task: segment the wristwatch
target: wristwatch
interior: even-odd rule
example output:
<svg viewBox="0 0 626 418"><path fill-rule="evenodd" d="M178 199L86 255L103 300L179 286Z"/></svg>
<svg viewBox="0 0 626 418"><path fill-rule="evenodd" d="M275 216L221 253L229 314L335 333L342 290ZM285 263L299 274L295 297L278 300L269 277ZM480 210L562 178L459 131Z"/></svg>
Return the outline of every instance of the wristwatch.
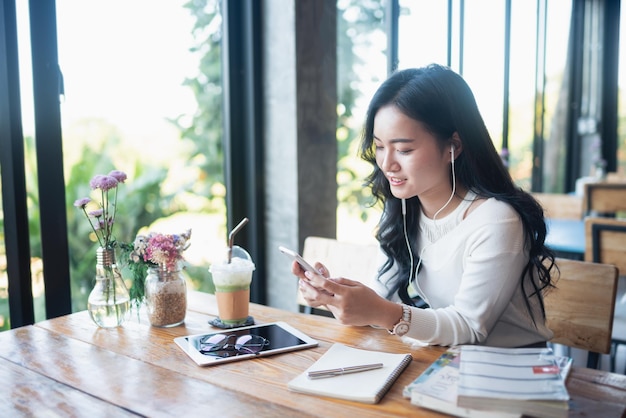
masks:
<svg viewBox="0 0 626 418"><path fill-rule="evenodd" d="M411 310L409 306L402 304L403 313L401 318L398 323L395 324L392 330L388 330L389 333L394 335L401 336L405 335L409 331L411 318Z"/></svg>

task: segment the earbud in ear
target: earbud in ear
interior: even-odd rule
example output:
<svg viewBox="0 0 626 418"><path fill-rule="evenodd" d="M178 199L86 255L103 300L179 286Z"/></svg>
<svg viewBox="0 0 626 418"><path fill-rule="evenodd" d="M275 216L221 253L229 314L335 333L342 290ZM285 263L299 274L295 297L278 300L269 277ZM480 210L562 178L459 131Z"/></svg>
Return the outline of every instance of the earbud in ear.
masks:
<svg viewBox="0 0 626 418"><path fill-rule="evenodd" d="M452 144L450 149L451 157L452 162L454 162L455 156L455 146Z"/></svg>

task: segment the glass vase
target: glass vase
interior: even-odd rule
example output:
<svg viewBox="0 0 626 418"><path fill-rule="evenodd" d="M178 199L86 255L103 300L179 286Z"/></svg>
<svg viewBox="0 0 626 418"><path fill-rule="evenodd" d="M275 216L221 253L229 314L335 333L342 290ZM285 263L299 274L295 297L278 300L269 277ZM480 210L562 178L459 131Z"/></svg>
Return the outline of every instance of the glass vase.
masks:
<svg viewBox="0 0 626 418"><path fill-rule="evenodd" d="M125 285L118 267L115 261L115 254L113 248L106 248L98 247L96 254L96 283L88 298L88 311L91 318L99 327L110 328L119 326L128 319L130 308L130 300L129 293Z"/></svg>
<svg viewBox="0 0 626 418"><path fill-rule="evenodd" d="M145 301L148 317L151 325L159 327L171 327L179 325L183 323L185 318L187 307L187 299L186 282L179 269L173 270L168 270L165 266L149 267L145 283Z"/></svg>

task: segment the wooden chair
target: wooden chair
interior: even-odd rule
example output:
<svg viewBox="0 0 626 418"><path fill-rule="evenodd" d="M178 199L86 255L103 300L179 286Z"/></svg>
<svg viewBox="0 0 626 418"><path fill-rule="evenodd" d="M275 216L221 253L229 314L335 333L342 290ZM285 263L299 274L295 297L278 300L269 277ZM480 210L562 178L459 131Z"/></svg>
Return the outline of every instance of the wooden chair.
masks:
<svg viewBox="0 0 626 418"><path fill-rule="evenodd" d="M626 220L622 219L605 218L597 217L589 217L585 219L585 261L609 264L617 266L621 274L626 274Z"/></svg>
<svg viewBox="0 0 626 418"><path fill-rule="evenodd" d="M558 193L541 193L535 192L531 195L543 206L546 217L556 219L564 219L581 220L583 216L583 198L580 196Z"/></svg>
<svg viewBox="0 0 626 418"><path fill-rule="evenodd" d="M586 183L584 187L584 205L585 215L614 216L617 212L626 212L626 183L618 182L598 182L594 183Z"/></svg>
<svg viewBox="0 0 626 418"><path fill-rule="evenodd" d="M560 272L555 281L556 288L548 290L544 296L548 327L555 333L551 342L588 351L587 367L597 368L600 354L609 354L611 350L611 340L618 275L618 269L613 265L558 258L557 262Z"/></svg>
<svg viewBox="0 0 626 418"><path fill-rule="evenodd" d="M618 286L612 336L612 344L610 356L611 371L615 371L616 356L619 346L626 345L626 219L594 218L585 218L585 231L586 237L585 260L600 263L613 264L618 268L620 276Z"/></svg>
<svg viewBox="0 0 626 418"><path fill-rule="evenodd" d="M622 172L608 172L606 176L606 180L607 182L620 183L626 183L626 175Z"/></svg>
<svg viewBox="0 0 626 418"><path fill-rule="evenodd" d="M345 277L353 280L357 280L367 284L374 280L377 274L378 267L378 243L367 244L363 244L340 241L334 239L310 236L305 239L302 257L312 265L318 261L324 264L329 270L333 277ZM329 315L328 311L324 308L312 308L308 306L302 297L301 293L298 290L297 299L300 312L313 313L325 315Z"/></svg>

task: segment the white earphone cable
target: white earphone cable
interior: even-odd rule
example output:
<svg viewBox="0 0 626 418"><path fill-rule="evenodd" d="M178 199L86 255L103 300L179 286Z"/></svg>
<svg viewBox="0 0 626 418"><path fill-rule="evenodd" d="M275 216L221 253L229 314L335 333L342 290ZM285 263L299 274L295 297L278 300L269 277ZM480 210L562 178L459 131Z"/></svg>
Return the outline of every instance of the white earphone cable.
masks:
<svg viewBox="0 0 626 418"><path fill-rule="evenodd" d="M402 199L402 205L403 225L405 240L410 258L410 269L409 284L412 285L417 295L422 294L417 281L418 272L421 265L423 253L429 246L424 246L420 252L419 259L415 270L412 268L414 261L409 239L408 237L406 221L406 203L405 199ZM450 196L446 203L433 215L433 221L436 226L436 219L438 214L450 204L456 192L456 179L454 167L455 154L454 153L454 145L452 145L450 150L451 154L451 165L452 187L452 191ZM416 280L413 280L414 276Z"/></svg>
<svg viewBox="0 0 626 418"><path fill-rule="evenodd" d="M454 145L452 145L450 150L451 154L451 165L452 187L452 192L449 198L445 204L433 215L433 220L436 225L436 219L439 213L447 207L452 200L455 194L456 190L456 184L454 166L454 161L455 157L454 152Z"/></svg>

